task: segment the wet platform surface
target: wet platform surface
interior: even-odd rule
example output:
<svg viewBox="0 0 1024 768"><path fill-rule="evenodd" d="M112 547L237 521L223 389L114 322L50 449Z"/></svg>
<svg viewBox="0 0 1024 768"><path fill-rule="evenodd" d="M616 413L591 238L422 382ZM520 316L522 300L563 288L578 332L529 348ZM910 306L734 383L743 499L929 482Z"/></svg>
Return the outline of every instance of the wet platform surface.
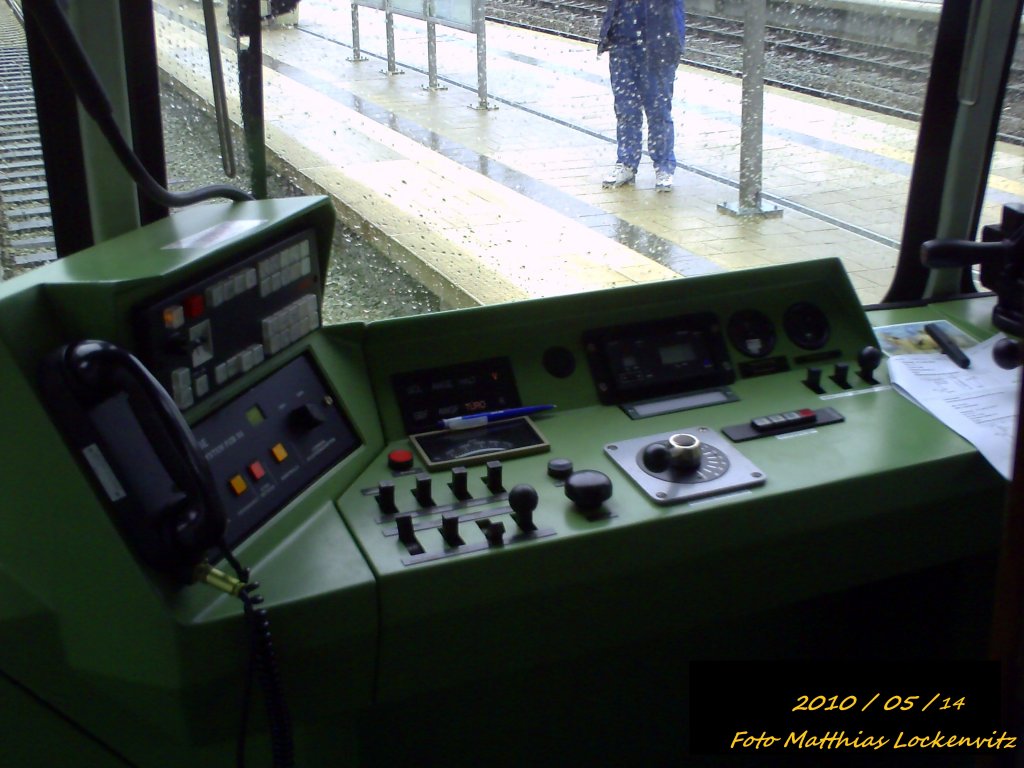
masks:
<svg viewBox="0 0 1024 768"><path fill-rule="evenodd" d="M426 23L395 15L395 51L401 75L387 73L384 13L360 8L359 31L363 61L353 61L351 6L326 0L303 0L297 27L270 25L263 37L268 148L299 173L306 189L332 194L344 222L398 262L449 306L465 306L825 257L840 257L864 303L880 302L890 281L901 232L918 127L915 123L772 88L764 96L763 208L783 211L777 218L735 217L720 212L721 203L737 207L741 115L740 80L684 66L678 69L674 105L678 166L672 193L656 193L651 163L645 156L634 185L605 190L600 181L615 160L615 123L605 57L597 58L594 45L497 24L487 24L487 110L477 96L476 37L437 26L438 89L428 88ZM208 97L208 64L198 2L156 4L161 67L196 93ZM997 221L1001 204L1024 196L1022 149L1001 145L994 161L983 221ZM236 82L233 42L222 27L227 81Z"/></svg>

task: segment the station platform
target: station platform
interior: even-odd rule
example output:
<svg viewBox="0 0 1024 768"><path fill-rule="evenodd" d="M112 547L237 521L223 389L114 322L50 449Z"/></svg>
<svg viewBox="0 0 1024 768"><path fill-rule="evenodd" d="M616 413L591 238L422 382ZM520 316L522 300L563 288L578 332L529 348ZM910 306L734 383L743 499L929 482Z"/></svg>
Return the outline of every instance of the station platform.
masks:
<svg viewBox="0 0 1024 768"><path fill-rule="evenodd" d="M605 190L600 181L615 160L615 126L606 57L597 58L594 45L498 24L486 26L487 110L478 99L476 37L438 25L436 29L439 89L428 88L426 23L395 15L395 50L400 74L387 73L384 13L359 9L360 61L353 61L351 6L329 0L302 0L297 26L269 25L263 36L267 146L308 191L331 194L342 222L439 296L443 307L457 307L576 292L632 283L839 256L864 304L880 302L891 279L900 239L918 124L769 87L764 96L763 198L765 209L782 209L778 218L736 217L721 212L721 203L737 206L741 113L741 81L683 65L678 69L674 105L678 166L672 193L656 193L650 159L642 161L635 185ZM200 3L158 0L156 19L161 68L200 97L210 99L209 70ZM1024 149L1000 145L993 165L983 222L996 221L1003 203L1024 196ZM219 6L226 82L237 84L234 43L227 30L224 6ZM240 121L237 98L228 98L235 121Z"/></svg>

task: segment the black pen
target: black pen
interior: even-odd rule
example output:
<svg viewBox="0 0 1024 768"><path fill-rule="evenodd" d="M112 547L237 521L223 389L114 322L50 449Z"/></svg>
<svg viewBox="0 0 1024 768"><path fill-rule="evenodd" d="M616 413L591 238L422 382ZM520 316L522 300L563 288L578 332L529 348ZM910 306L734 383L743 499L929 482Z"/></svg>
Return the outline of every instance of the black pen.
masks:
<svg viewBox="0 0 1024 768"><path fill-rule="evenodd" d="M938 325L934 323L929 323L924 326L926 332L936 343L944 354L945 354L958 366L965 369L970 367L971 361L950 336Z"/></svg>

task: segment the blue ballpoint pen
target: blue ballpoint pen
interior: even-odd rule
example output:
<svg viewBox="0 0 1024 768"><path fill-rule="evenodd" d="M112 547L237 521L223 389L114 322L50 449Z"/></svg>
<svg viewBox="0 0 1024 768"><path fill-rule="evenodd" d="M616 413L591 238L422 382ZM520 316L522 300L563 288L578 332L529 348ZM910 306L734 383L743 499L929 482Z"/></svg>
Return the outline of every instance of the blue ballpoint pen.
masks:
<svg viewBox="0 0 1024 768"><path fill-rule="evenodd" d="M538 412L553 409L555 405L535 405L529 406L517 407L443 419L440 423L440 427L444 429L463 429L481 426L494 421L505 420L527 415Z"/></svg>

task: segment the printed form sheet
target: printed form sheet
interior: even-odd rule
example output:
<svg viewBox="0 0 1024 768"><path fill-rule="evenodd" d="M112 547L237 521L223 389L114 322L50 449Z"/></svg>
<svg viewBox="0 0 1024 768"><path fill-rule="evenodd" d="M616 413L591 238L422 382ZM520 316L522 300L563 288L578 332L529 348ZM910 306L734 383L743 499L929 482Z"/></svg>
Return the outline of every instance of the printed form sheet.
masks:
<svg viewBox="0 0 1024 768"><path fill-rule="evenodd" d="M1010 371L998 367L992 358L992 349L1001 336L997 336L964 350L971 362L970 368L960 368L946 355L933 353L896 355L888 359L890 378L896 388L973 444L986 459L1008 480L1012 473L1021 368Z"/></svg>

